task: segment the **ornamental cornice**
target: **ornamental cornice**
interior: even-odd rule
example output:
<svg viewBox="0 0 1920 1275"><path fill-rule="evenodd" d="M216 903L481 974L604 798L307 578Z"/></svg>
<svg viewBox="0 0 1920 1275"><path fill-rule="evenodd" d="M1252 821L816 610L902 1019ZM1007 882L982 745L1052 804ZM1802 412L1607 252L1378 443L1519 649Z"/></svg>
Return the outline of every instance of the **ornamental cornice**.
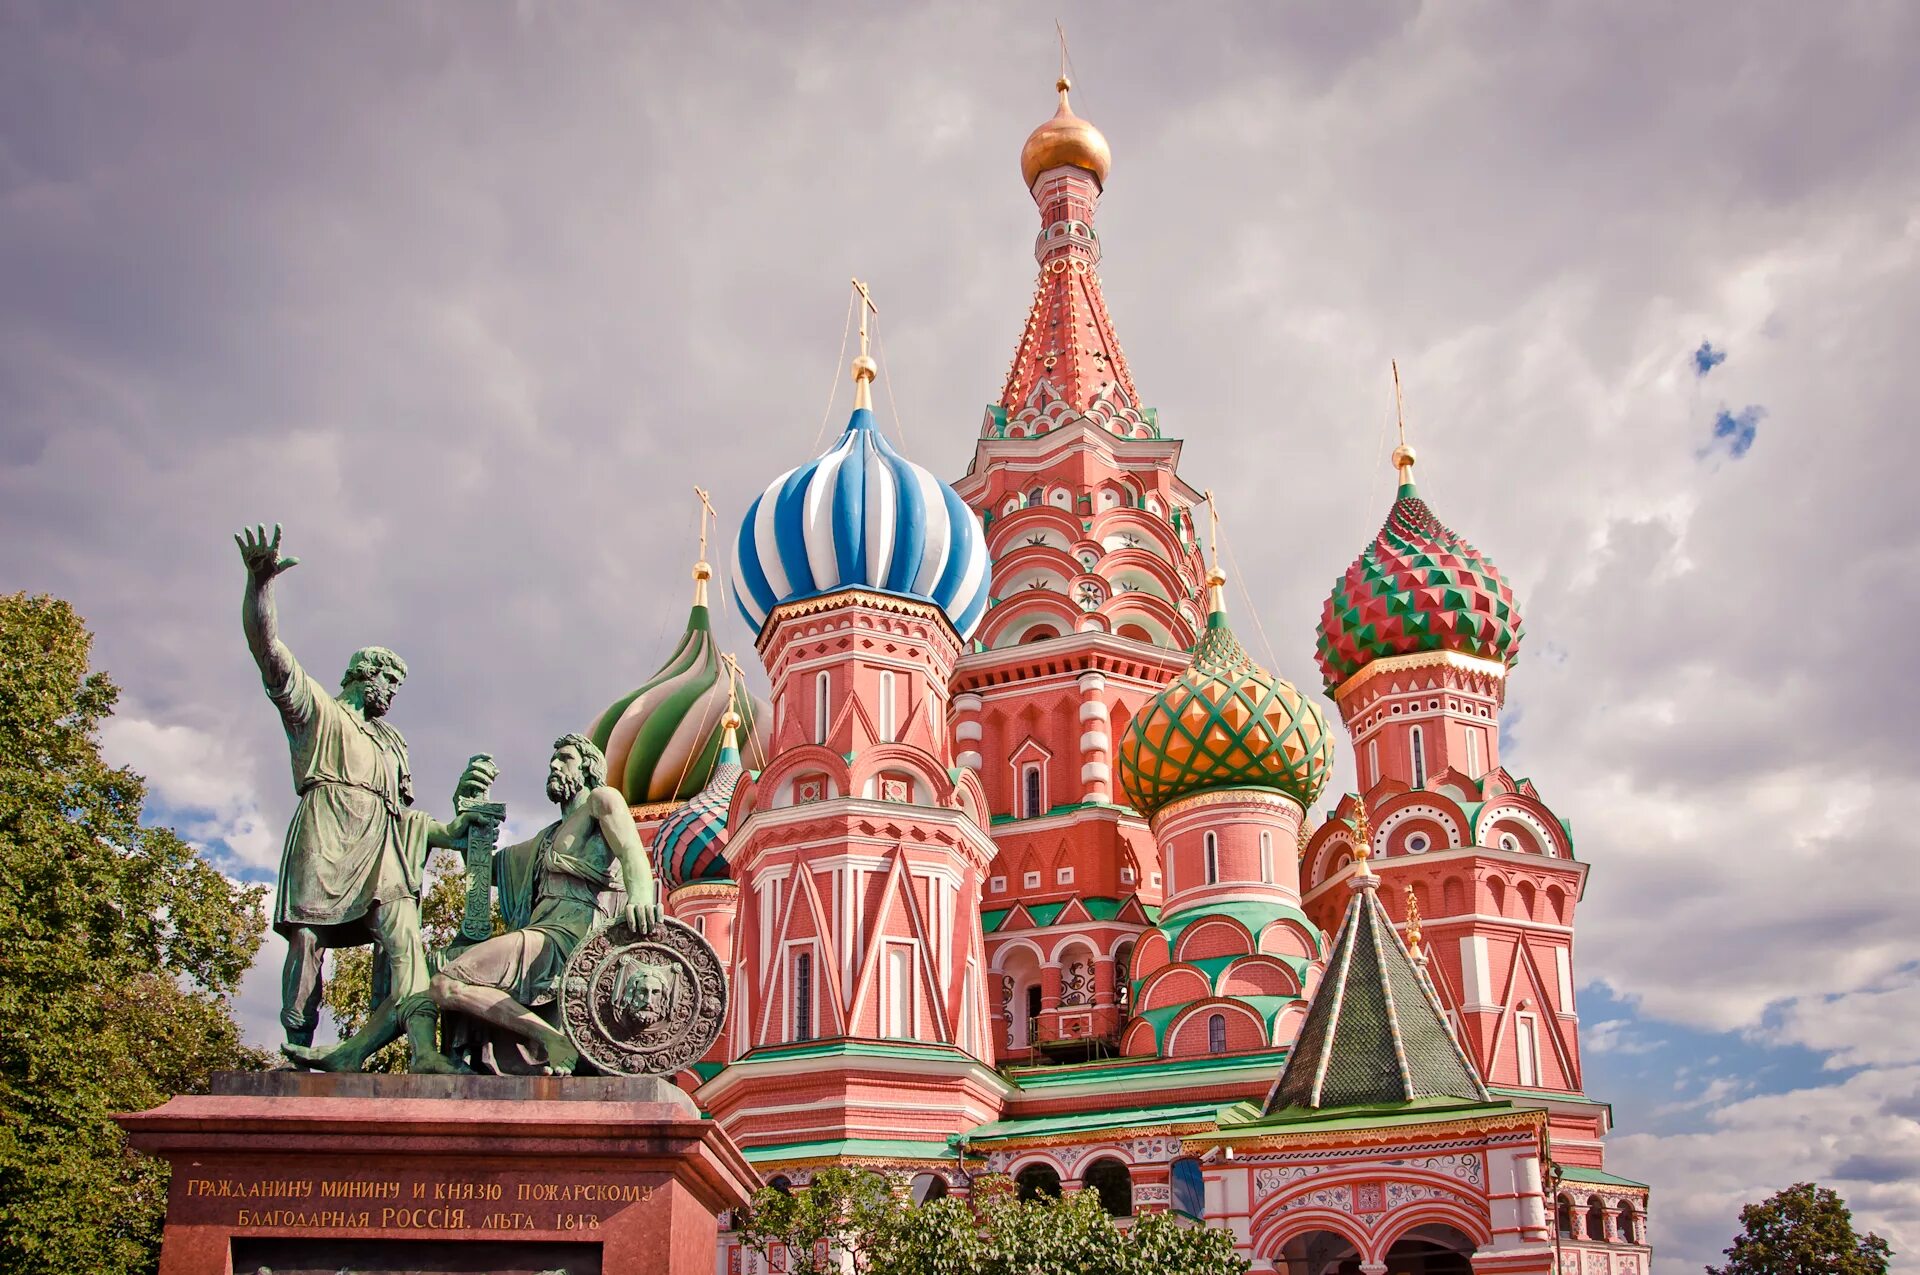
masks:
<svg viewBox="0 0 1920 1275"><path fill-rule="evenodd" d="M864 607L885 613L904 616L934 624L957 653L962 647L961 639L943 610L936 605L894 595L859 589L841 589L827 594L785 602L775 607L769 614L756 641L756 647L764 652L770 647L769 639L782 624L803 617L854 606Z"/></svg>
<svg viewBox="0 0 1920 1275"><path fill-rule="evenodd" d="M1238 1138L1229 1131L1194 1141L1192 1151L1201 1152L1223 1143L1232 1143L1238 1157L1245 1149L1292 1148L1305 1145L1385 1147L1397 1143L1409 1154L1431 1149L1421 1141L1427 1138L1520 1131L1536 1135L1546 1127L1546 1112L1536 1109L1519 1109L1510 1113L1439 1121L1429 1124L1332 1131L1307 1128L1294 1132L1272 1132Z"/></svg>
<svg viewBox="0 0 1920 1275"><path fill-rule="evenodd" d="M1181 798L1163 807L1150 818L1150 825L1157 833L1163 826L1181 814L1205 807L1225 805L1255 805L1281 809L1290 809L1304 815L1304 808L1296 800L1277 792L1253 787L1237 787L1202 792Z"/></svg>
<svg viewBox="0 0 1920 1275"><path fill-rule="evenodd" d="M992 1140L993 1156L1016 1157L1027 1152L1095 1144L1121 1149L1136 1149L1135 1144L1147 1139L1179 1139L1182 1131L1215 1124L1211 1117L1197 1117L1190 1120L1127 1127L1123 1132L1114 1129L1065 1132L1034 1138L1021 1138L1015 1135ZM1160 1159L1169 1160L1174 1156L1162 1146ZM981 1145L977 1139L970 1145ZM1144 1159L1136 1162L1152 1162Z"/></svg>
<svg viewBox="0 0 1920 1275"><path fill-rule="evenodd" d="M670 904L676 901L688 901L706 898L736 898L739 893L739 885L730 881L697 881L680 886L669 893L668 900Z"/></svg>
<svg viewBox="0 0 1920 1275"><path fill-rule="evenodd" d="M1443 649L1378 658L1369 662L1332 690L1331 695L1337 703L1343 702L1376 677L1396 672L1432 668L1446 668L1504 683L1507 669L1502 662Z"/></svg>

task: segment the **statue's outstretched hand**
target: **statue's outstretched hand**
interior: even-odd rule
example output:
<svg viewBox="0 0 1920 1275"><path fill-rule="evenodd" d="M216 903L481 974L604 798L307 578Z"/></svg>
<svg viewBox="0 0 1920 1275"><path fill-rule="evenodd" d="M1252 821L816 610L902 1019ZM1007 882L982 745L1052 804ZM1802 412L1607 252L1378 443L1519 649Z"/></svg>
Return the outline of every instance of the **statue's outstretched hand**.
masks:
<svg viewBox="0 0 1920 1275"><path fill-rule="evenodd" d="M281 556L282 527L275 523L270 537L263 523L235 535L235 540L250 575L256 583L263 584L298 564L298 558Z"/></svg>

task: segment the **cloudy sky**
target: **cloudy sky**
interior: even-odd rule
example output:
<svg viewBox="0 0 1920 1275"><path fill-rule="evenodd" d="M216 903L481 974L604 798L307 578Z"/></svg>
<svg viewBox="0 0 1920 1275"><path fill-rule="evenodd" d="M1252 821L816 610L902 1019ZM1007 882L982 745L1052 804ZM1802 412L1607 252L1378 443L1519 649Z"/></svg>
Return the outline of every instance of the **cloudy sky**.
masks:
<svg viewBox="0 0 1920 1275"><path fill-rule="evenodd" d="M1517 583L1530 629L1505 720L1507 760L1573 822L1593 877L1578 916L1590 1089L1616 1108L1610 1165L1652 1183L1662 1268L1696 1269L1730 1240L1738 1203L1808 1177L1833 1185L1920 1270L1919 690L1904 666L1920 611L1913 356L1920 341L1920 9L1877 3L1064 5L1082 111L1109 136L1116 160L1101 214L1106 292L1142 394L1186 445L1185 476L1219 492L1244 630L1279 671L1307 682L1319 602L1386 509L1393 356L1401 362L1424 493ZM696 481L711 488L729 531L754 490L812 450L837 382L849 274L869 279L882 311L883 418L913 458L956 477L1007 365L1031 291L1034 212L1016 174L1020 140L1052 110L1053 11L1033 6L0 3L0 584L70 597L97 631L96 656L126 690L109 751L151 777L155 808L236 875L269 879L291 799L283 744L239 634L236 526L281 519L303 564L282 583L284 630L297 654L328 679L357 644L391 643L415 669L396 709L426 795L446 791L471 750L495 752L517 818L536 819L545 747L653 671L685 615ZM256 1039L272 1037L277 945L242 997ZM751 638L730 614L722 640L745 654Z"/></svg>

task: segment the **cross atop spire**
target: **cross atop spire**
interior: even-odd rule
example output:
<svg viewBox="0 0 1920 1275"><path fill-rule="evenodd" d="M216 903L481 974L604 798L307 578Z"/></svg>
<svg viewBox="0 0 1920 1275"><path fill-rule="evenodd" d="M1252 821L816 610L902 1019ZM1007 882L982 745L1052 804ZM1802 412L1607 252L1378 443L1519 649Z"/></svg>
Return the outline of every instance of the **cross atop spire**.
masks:
<svg viewBox="0 0 1920 1275"><path fill-rule="evenodd" d="M1214 613L1224 615L1225 610L1224 595L1225 574L1220 566L1219 551L1219 517L1214 493L1209 488L1202 493L1208 510L1210 526L1209 541L1209 556L1211 564L1207 576L1209 591L1210 610Z"/></svg>
<svg viewBox="0 0 1920 1275"><path fill-rule="evenodd" d="M1412 471L1416 458L1414 450L1407 444L1404 416L1404 403L1396 360L1391 360L1395 399L1398 444L1392 455L1393 464L1399 472L1402 487L1413 487Z"/></svg>
<svg viewBox="0 0 1920 1275"><path fill-rule="evenodd" d="M854 409L871 408L870 385L877 373L877 366L870 353L869 315L876 317L878 312L866 284L855 277L850 281L859 298L860 316L859 332L860 352L852 363L852 375L856 385Z"/></svg>
<svg viewBox="0 0 1920 1275"><path fill-rule="evenodd" d="M691 573L695 582L694 606L703 607L708 605L708 581L712 578L713 568L707 558L709 519L718 519L707 490L695 485L693 489L700 505L699 528L699 555Z"/></svg>

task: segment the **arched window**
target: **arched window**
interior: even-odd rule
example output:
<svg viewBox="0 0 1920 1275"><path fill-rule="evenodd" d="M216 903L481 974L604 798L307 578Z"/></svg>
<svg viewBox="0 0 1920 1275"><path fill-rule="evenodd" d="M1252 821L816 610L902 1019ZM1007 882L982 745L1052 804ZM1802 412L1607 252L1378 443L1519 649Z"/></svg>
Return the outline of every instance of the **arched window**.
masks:
<svg viewBox="0 0 1920 1275"><path fill-rule="evenodd" d="M1598 1241L1604 1241L1608 1239L1606 1223L1606 1214L1603 1202L1598 1196L1590 1197L1586 1220L1587 1238Z"/></svg>
<svg viewBox="0 0 1920 1275"><path fill-rule="evenodd" d="M1623 1203L1618 1214L1618 1232L1621 1243L1636 1244L1641 1242L1637 1226L1637 1214L1630 1203Z"/></svg>
<svg viewBox="0 0 1920 1275"><path fill-rule="evenodd" d="M1024 797L1023 816L1027 818L1039 817L1043 812L1041 770L1038 764L1029 764L1023 770L1023 793Z"/></svg>
<svg viewBox="0 0 1920 1275"><path fill-rule="evenodd" d="M1410 733L1410 744L1412 760L1412 787L1421 788L1425 787L1426 771L1426 762L1424 754L1424 739L1422 727L1414 726Z"/></svg>
<svg viewBox="0 0 1920 1275"><path fill-rule="evenodd" d="M878 676L878 719L877 728L879 739L883 742L892 742L895 737L895 674L889 670L882 670Z"/></svg>
<svg viewBox="0 0 1920 1275"><path fill-rule="evenodd" d="M815 684L815 720L814 743L826 743L830 724L831 700L831 686L829 673L823 670L817 674Z"/></svg>
<svg viewBox="0 0 1920 1275"><path fill-rule="evenodd" d="M1061 1185L1058 1173L1052 1166L1044 1163L1035 1163L1025 1167L1016 1176L1015 1181L1019 1201L1031 1201L1045 1197L1058 1198L1061 1193Z"/></svg>
<svg viewBox="0 0 1920 1275"><path fill-rule="evenodd" d="M1116 1006L1125 1014L1130 1008L1131 1000L1131 981L1130 972L1134 946L1133 942L1124 942L1116 949L1114 960L1114 993Z"/></svg>
<svg viewBox="0 0 1920 1275"><path fill-rule="evenodd" d="M792 1185L791 1180L784 1175L776 1175L768 1181L768 1187L782 1195L791 1194Z"/></svg>
<svg viewBox="0 0 1920 1275"><path fill-rule="evenodd" d="M1468 729L1465 735L1465 758L1468 777L1478 778L1481 772L1480 749L1480 736L1477 729Z"/></svg>
<svg viewBox="0 0 1920 1275"><path fill-rule="evenodd" d="M1208 1040L1208 1052L1215 1055L1224 1054L1227 1050L1226 1020L1223 1014L1215 1013L1210 1015L1207 1022Z"/></svg>
<svg viewBox="0 0 1920 1275"><path fill-rule="evenodd" d="M1170 1168L1171 1203L1173 1210L1199 1220L1204 1216L1205 1199L1204 1174L1197 1159L1188 1157L1173 1161Z"/></svg>
<svg viewBox="0 0 1920 1275"><path fill-rule="evenodd" d="M1043 488L1036 486L1027 492L1026 503L1030 506L1037 506L1045 503L1045 493Z"/></svg>
<svg viewBox="0 0 1920 1275"><path fill-rule="evenodd" d="M911 1200L917 1205L931 1202L948 1197L949 1188L946 1179L938 1174L928 1172L915 1175L911 1182Z"/></svg>
<svg viewBox="0 0 1920 1275"><path fill-rule="evenodd" d="M1574 1238L1573 1206L1569 1197L1562 1195L1558 1198L1556 1219L1557 1223L1557 1233L1561 1238L1570 1239Z"/></svg>
<svg viewBox="0 0 1920 1275"><path fill-rule="evenodd" d="M1112 1217L1130 1217L1133 1213L1132 1184L1129 1170L1116 1159L1104 1158L1094 1162L1083 1173L1084 1187L1096 1192L1105 1211Z"/></svg>
<svg viewBox="0 0 1920 1275"><path fill-rule="evenodd" d="M1264 829L1259 835L1260 869L1262 882L1273 883L1272 844L1272 835L1270 831Z"/></svg>
<svg viewBox="0 0 1920 1275"><path fill-rule="evenodd" d="M1219 876L1218 849L1217 833L1208 830L1203 836L1205 883L1210 885L1218 882Z"/></svg>
<svg viewBox="0 0 1920 1275"><path fill-rule="evenodd" d="M1367 756L1369 776L1365 782L1371 784L1377 784L1381 777L1379 758L1379 743L1378 738L1368 741L1367 750Z"/></svg>

